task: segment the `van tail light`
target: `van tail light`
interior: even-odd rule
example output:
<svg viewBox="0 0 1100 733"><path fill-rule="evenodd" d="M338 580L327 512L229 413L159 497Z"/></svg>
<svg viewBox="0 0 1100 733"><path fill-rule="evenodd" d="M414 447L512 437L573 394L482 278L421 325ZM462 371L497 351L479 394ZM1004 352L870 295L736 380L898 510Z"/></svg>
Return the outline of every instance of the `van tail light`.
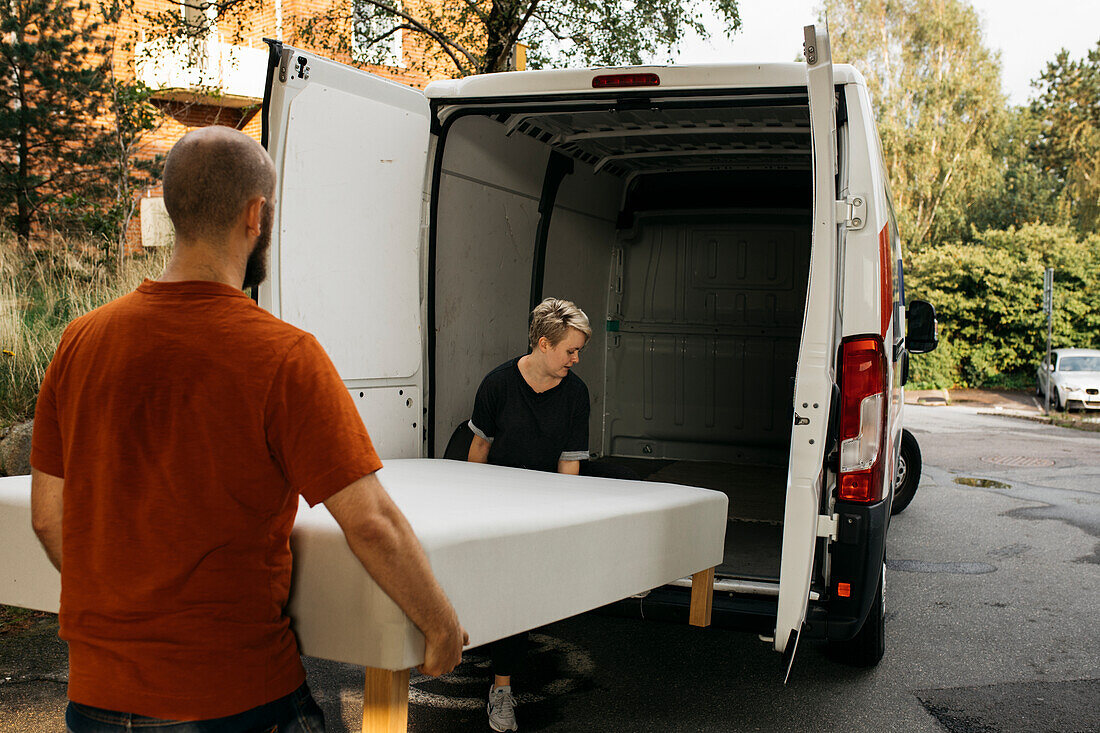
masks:
<svg viewBox="0 0 1100 733"><path fill-rule="evenodd" d="M602 75L594 76L592 83L593 88L627 87L650 86L656 86L660 85L660 80L658 75L653 73L628 73L624 74Z"/></svg>
<svg viewBox="0 0 1100 733"><path fill-rule="evenodd" d="M884 345L881 337L875 336L846 339L841 346L840 403L840 430L839 500L872 503L883 498L883 478L880 466L885 449L887 374Z"/></svg>

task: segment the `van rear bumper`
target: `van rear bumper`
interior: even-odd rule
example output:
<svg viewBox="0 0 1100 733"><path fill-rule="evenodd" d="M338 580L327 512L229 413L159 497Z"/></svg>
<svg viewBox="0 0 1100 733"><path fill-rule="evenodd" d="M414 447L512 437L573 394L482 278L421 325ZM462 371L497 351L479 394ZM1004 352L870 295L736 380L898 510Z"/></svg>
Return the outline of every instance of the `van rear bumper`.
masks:
<svg viewBox="0 0 1100 733"><path fill-rule="evenodd" d="M831 584L821 600L810 601L802 637L842 641L849 640L859 632L875 598L885 550L886 531L889 519L889 501L869 505L838 502L834 509L839 516L838 539L832 546ZM715 591L713 599L712 626L753 632L767 636L774 633L777 613L777 599L773 597L753 596ZM691 589L663 585L640 598L629 598L604 607L598 612L610 615L687 624ZM837 586L842 582L850 585L850 597L838 597Z"/></svg>
<svg viewBox="0 0 1100 733"><path fill-rule="evenodd" d="M889 520L889 500L884 500L871 505L837 502L834 510L839 516L837 541L832 544L831 576L827 594L821 601L811 603L807 615L804 633L808 638L824 638L834 641L845 641L854 637L860 630L876 597L879 579L885 554L886 533ZM839 583L848 583L851 595L843 597L838 594Z"/></svg>

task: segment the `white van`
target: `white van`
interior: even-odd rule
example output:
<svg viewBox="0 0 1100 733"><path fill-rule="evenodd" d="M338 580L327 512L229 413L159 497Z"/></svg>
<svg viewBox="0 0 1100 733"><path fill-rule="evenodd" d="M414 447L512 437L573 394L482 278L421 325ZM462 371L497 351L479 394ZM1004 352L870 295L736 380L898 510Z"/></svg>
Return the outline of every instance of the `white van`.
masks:
<svg viewBox="0 0 1100 733"><path fill-rule="evenodd" d="M899 451L907 353L934 348L934 313L926 303L905 308L899 242L868 92L859 71L831 63L827 33L805 28L805 63L662 66L501 73L432 83L422 92L272 41L263 115L263 141L277 164L280 182L269 280L257 290L259 305L318 336L350 389L383 458L441 457L453 429L469 418L475 389L487 371L526 350L527 314L545 295L572 299L588 313L596 329L576 369L592 393L590 448L593 460L614 460L644 477L722 490L730 497L726 550L715 580L714 621L755 630L792 658L799 635L836 642L852 663L873 664L883 656L885 536ZM628 602L647 616L686 617L689 578Z"/></svg>

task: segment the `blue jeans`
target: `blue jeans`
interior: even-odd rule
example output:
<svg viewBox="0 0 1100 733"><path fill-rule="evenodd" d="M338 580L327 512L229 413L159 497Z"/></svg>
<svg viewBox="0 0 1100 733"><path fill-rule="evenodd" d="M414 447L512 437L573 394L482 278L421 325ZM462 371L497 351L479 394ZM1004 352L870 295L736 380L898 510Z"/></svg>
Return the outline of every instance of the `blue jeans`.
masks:
<svg viewBox="0 0 1100 733"><path fill-rule="evenodd" d="M67 730L71 733L121 733L129 731L176 733L325 733L324 715L313 698L307 684L303 683L297 690L284 697L235 715L220 718L185 722L156 719L138 715L107 710L70 702L65 715Z"/></svg>

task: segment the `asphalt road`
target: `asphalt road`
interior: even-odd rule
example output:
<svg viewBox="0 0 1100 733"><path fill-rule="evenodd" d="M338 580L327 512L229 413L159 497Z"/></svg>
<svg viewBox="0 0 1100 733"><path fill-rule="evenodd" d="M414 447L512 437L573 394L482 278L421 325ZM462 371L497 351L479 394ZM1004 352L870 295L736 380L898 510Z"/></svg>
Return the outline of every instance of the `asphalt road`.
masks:
<svg viewBox="0 0 1100 733"><path fill-rule="evenodd" d="M521 731L968 731L1100 731L1100 640L1095 609L1100 593L1100 435L981 413L975 408L907 406L906 420L921 445L925 466L918 494L907 510L894 518L888 539L887 653L874 670L851 669L834 662L819 643L802 643L786 687L780 657L750 634L589 615L557 623L535 634L529 673L516 680ZM48 618L21 634L0 636L0 731L58 731L64 700L64 650ZM472 651L454 674L437 680L414 678L409 731L487 731L482 700L489 681L487 660ZM327 715L330 731L358 731L363 673L354 667L307 659L310 682Z"/></svg>

